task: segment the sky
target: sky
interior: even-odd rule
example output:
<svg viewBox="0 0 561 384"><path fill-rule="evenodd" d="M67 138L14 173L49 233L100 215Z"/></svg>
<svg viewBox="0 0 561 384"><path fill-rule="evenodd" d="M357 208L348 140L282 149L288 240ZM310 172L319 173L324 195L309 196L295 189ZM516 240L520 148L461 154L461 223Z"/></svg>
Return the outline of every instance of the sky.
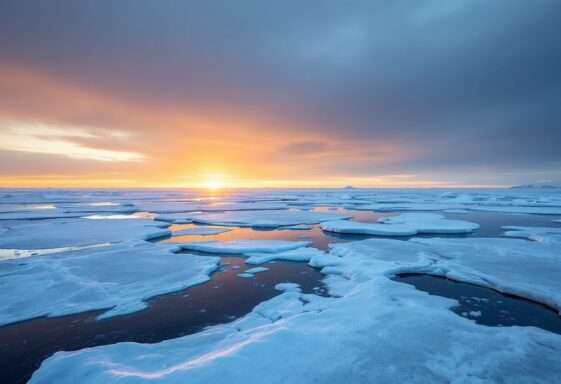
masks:
<svg viewBox="0 0 561 384"><path fill-rule="evenodd" d="M561 2L557 0L502 0L286 1L54 0L0 0L0 187L271 187L425 187L504 186L532 183L561 183Z"/></svg>

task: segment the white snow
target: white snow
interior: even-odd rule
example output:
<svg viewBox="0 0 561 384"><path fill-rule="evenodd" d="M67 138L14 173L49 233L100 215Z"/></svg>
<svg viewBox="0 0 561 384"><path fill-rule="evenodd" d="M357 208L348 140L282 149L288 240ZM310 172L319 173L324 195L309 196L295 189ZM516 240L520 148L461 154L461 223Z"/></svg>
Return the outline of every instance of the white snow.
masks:
<svg viewBox="0 0 561 384"><path fill-rule="evenodd" d="M415 228L416 232L422 234L459 234L472 232L480 227L479 224L461 220L453 220L445 218L443 215L431 213L404 213L397 216L386 217L379 220L381 222L386 224L407 226Z"/></svg>
<svg viewBox="0 0 561 384"><path fill-rule="evenodd" d="M262 267L255 267L253 268L248 269L244 272L253 274L267 271L270 268Z"/></svg>
<svg viewBox="0 0 561 384"><path fill-rule="evenodd" d="M234 240L221 242L216 241L200 242L195 242L178 244L179 247L186 250L220 254L229 254L276 253L290 250L307 246L311 243L307 241L268 240Z"/></svg>
<svg viewBox="0 0 561 384"><path fill-rule="evenodd" d="M320 269L331 298L302 293L297 284L286 282L274 287L284 292L256 306L252 312L231 323L211 327L199 333L153 344L122 343L69 352L59 352L45 361L30 383L217 383L221 382L322 383L404 382L421 383L554 383L561 377L561 336L533 327L486 327L449 311L457 302L417 290L413 286L390 280L394 274L412 272L432 274L471 283L531 299L561 310L561 229L552 224L552 228L506 227L505 238L414 238L409 241L378 239L332 244L329 253L309 247L309 241L247 240L184 243L181 248L221 254L241 254L248 264L259 264L274 260L298 260ZM80 205L97 208L93 215L116 206L91 205L106 202L153 213L163 213L158 220L244 227L291 229L315 224L363 231L378 227L413 230L417 233L466 233L477 228L477 224L414 211L540 213L561 216L561 193L545 190L384 190L359 189L331 190L267 190L234 192L213 197L186 191L0 191L0 228L0 248L25 255L44 254L0 262L0 324L46 315L51 316L93 309L111 309L103 317L143 309L147 298L205 281L220 261L217 257L172 253L175 247L138 240L169 230L158 227L165 224L146 220L92 220L64 218L31 223L26 218L63 217ZM323 207L391 211L410 212L375 224L341 220L347 216L310 210ZM66 247L82 247L104 243L119 243L104 247L72 251ZM32 210L31 205L50 205L55 208ZM47 254L55 248L65 249L62 253ZM254 278L254 267L244 272Z"/></svg>
<svg viewBox="0 0 561 384"><path fill-rule="evenodd" d="M561 248L561 228L555 227L536 227L514 226L506 226L502 228L505 230L504 235L507 237L526 238L533 241L551 243L557 243Z"/></svg>
<svg viewBox="0 0 561 384"><path fill-rule="evenodd" d="M190 235L196 236L217 235L231 230L228 228L208 227L200 226L193 227L179 230L172 232L172 236L179 236Z"/></svg>
<svg viewBox="0 0 561 384"><path fill-rule="evenodd" d="M399 215L381 218L378 223L368 223L345 220L341 220L321 223L320 227L325 231L349 234L357 234L387 236L412 236L418 234L455 234L468 233L479 228L479 224L461 220L454 220L446 219L443 215L431 213L403 213Z"/></svg>
<svg viewBox="0 0 561 384"><path fill-rule="evenodd" d="M275 285L275 289L280 291L293 292L301 292L301 289L299 284L295 283L280 283Z"/></svg>
<svg viewBox="0 0 561 384"><path fill-rule="evenodd" d="M336 220L345 218L345 216L340 215L297 210L288 210L270 211L264 210L262 211L239 211L218 213L204 214L193 217L193 221L197 223L229 226L263 228L267 228L288 227L303 224L316 224L325 221Z"/></svg>
<svg viewBox="0 0 561 384"><path fill-rule="evenodd" d="M24 261L18 260L0 262L0 271L2 287L0 291L0 325L41 316L58 316L97 309L110 309L99 317L103 318L133 312L145 308L145 300L154 296L182 289L208 280L210 273L217 269L220 258L171 253L172 247L144 242L137 242L80 251L29 257Z"/></svg>
<svg viewBox="0 0 561 384"><path fill-rule="evenodd" d="M561 207L557 207L523 206L479 206L470 208L473 210L503 213L533 214L550 215L561 215Z"/></svg>
<svg viewBox="0 0 561 384"><path fill-rule="evenodd" d="M519 239L493 238L445 239L437 238L428 239L413 239L412 242L428 246L429 250L440 256L437 263L431 267L434 274L438 274L455 280L472 283L540 302L555 308L561 311L561 273L560 242L554 241L538 242Z"/></svg>
<svg viewBox="0 0 561 384"><path fill-rule="evenodd" d="M250 314L233 323L213 327L199 333L155 344L123 343L71 352L60 352L49 358L33 376L30 383L71 382L79 377L82 383L160 382L164 383L179 382L200 383L221 382L226 376L229 382L315 383L406 382L422 383L433 382L490 382L545 383L556 382L561 374L561 336L531 327L510 327L496 328L479 325L450 311L455 301L424 293L409 285L393 281L387 278L398 271L413 270L436 271L438 263L465 271L464 263L479 267L485 264L482 256L472 263L470 257L479 239L456 239L460 244L453 244L449 240L423 239L423 242L372 239L363 241L334 245L331 256L341 259L340 266L323 268L330 292L337 291L340 297L327 298L298 292L293 289L258 305ZM516 248L517 243L538 244L518 239L490 239L489 249ZM513 265L510 272L526 268ZM453 252L459 245L461 253ZM447 260L450 252L454 260Z"/></svg>
<svg viewBox="0 0 561 384"><path fill-rule="evenodd" d="M100 247L109 246L112 244L110 243L103 243L99 244L95 244L86 246L66 247L57 248L37 249L30 250L26 249L0 249L0 261L5 260L15 259L57 253L75 251Z"/></svg>
<svg viewBox="0 0 561 384"><path fill-rule="evenodd" d="M325 222L320 224L321 229L325 231L346 234L358 234L384 236L411 236L417 233L416 229L408 225L389 225L377 223L370 223L345 220L339 220L337 221L333 221Z"/></svg>
<svg viewBox="0 0 561 384"><path fill-rule="evenodd" d="M5 230L0 238L0 249L20 249L25 250L82 246L95 244L120 242L129 239L149 239L169 235L170 231L165 228L167 224L146 220L99 220L77 219L61 219L57 220L47 220L27 222L23 221L5 226Z"/></svg>
<svg viewBox="0 0 561 384"><path fill-rule="evenodd" d="M295 261L308 261L315 257L317 257L325 253L315 248L307 247L299 247L299 248L275 253L265 252L260 252L254 251L245 253L246 259L246 264L261 264L269 262L274 260Z"/></svg>
<svg viewBox="0 0 561 384"><path fill-rule="evenodd" d="M237 276L244 278L253 278L256 276L253 274L248 272L245 272L237 274Z"/></svg>

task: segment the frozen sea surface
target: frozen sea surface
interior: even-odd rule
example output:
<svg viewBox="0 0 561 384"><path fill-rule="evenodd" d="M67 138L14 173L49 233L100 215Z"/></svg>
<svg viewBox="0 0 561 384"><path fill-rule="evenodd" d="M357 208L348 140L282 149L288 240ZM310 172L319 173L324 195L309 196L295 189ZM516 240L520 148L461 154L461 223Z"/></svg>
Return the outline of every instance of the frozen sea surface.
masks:
<svg viewBox="0 0 561 384"><path fill-rule="evenodd" d="M3 372L14 365L8 383L22 382L48 355L63 350L45 361L31 382L220 382L226 376L230 382L363 382L367 381L451 382L551 382L561 374L561 340L555 333L561 301L559 275L561 196L557 191L527 190L344 190L277 190L231 191L208 194L195 191L57 190L4 190L0 192L0 257L16 259L0 261L0 284L10 287L0 292L6 326L0 327ZM527 303L526 315L511 309L502 328L488 319L501 317L501 305L472 305L453 293L464 283L486 295L505 293L510 301ZM431 295L391 279L404 273L431 279L443 276L458 282L435 287ZM405 227L410 231L397 239L389 239L396 233L374 233L377 227ZM196 260L200 261L202 279L189 288L189 273L197 273ZM321 283L326 285L330 297L316 294ZM166 252L134 252L133 249L162 249ZM229 276L227 285L215 283L224 275ZM68 316L30 319L38 315ZM295 273L283 274L285 264Z"/></svg>

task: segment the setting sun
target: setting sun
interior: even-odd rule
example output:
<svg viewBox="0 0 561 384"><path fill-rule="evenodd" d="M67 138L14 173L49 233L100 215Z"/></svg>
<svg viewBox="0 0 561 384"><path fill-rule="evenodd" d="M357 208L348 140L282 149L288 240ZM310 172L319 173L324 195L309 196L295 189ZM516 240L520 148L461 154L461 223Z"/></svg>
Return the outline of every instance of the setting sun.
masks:
<svg viewBox="0 0 561 384"><path fill-rule="evenodd" d="M204 187L211 190L215 190L220 189L224 187L224 183L220 182L222 181L214 180L209 180L203 184Z"/></svg>
<svg viewBox="0 0 561 384"><path fill-rule="evenodd" d="M222 189L228 186L225 180L227 177L222 174L216 174L208 174L201 178L204 179L199 183L199 187L203 189L213 190L211 191Z"/></svg>

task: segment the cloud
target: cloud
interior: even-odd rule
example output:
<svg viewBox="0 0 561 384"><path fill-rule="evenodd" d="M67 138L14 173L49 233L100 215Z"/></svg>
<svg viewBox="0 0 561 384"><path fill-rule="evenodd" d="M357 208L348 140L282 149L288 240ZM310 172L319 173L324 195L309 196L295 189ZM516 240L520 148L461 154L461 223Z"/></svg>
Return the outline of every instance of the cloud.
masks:
<svg viewBox="0 0 561 384"><path fill-rule="evenodd" d="M329 146L324 142L310 141L301 141L297 142L293 142L281 148L280 153L290 155L309 155L320 154L325 152L329 150Z"/></svg>
<svg viewBox="0 0 561 384"><path fill-rule="evenodd" d="M0 14L0 117L47 122L53 127L101 126L121 132L104 143L94 138L54 135L59 140L86 148L140 154L126 133L138 138L152 175L173 171L184 174L209 162L209 167L263 168L255 174L273 179L292 174L322 178L351 174L374 177L386 174L410 174L452 180L470 174L488 183L526 183L537 177L558 179L561 166L561 79L559 47L561 2L554 0L512 1L458 0L394 1L358 0L353 2L297 1L268 2L245 0L230 3L129 0L83 4L67 0L41 5L15 0L4 0ZM23 73L16 78L4 69L10 65Z"/></svg>
<svg viewBox="0 0 561 384"><path fill-rule="evenodd" d="M0 150L8 151L23 152L35 154L43 154L56 155L73 159L79 159L92 160L104 162L123 162L140 161L146 158L143 154L135 152L112 150L100 148L89 147L71 140L76 138L85 139L94 139L99 138L99 136L81 127L56 127L38 123L16 122L9 122L5 121L0 123Z"/></svg>

